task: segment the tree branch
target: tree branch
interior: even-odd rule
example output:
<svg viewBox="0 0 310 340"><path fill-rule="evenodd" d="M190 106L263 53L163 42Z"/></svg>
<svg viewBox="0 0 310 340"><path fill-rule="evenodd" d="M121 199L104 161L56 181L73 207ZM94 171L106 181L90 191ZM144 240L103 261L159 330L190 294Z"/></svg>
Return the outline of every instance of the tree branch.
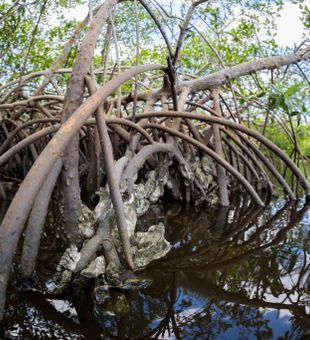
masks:
<svg viewBox="0 0 310 340"><path fill-rule="evenodd" d="M225 69L211 74L203 78L195 80L182 82L179 86L186 86L190 87L194 91L196 91L213 88L223 85L229 82L242 76L248 75L254 72L265 70L269 70L283 66L293 64L309 58L310 58L310 46L296 53L290 55L282 56L276 56L264 58L254 61L245 62L230 68Z"/></svg>

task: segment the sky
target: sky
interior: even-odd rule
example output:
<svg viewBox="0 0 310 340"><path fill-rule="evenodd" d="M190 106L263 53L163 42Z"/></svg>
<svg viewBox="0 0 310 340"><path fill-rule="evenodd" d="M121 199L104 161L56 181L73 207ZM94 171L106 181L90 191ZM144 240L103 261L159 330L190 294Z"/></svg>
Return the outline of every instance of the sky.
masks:
<svg viewBox="0 0 310 340"><path fill-rule="evenodd" d="M299 44L302 40L303 27L301 22L299 18L301 15L300 9L299 9L298 5L290 3L291 2L286 2L284 8L281 12L281 17L278 22L278 32L277 36L276 41L280 46L286 46L293 47L294 43Z"/></svg>
<svg viewBox="0 0 310 340"><path fill-rule="evenodd" d="M299 18L301 14L298 4L292 4L291 2L285 1L284 7L280 14L281 16L278 21L278 31L277 35L275 39L279 46L284 47L294 47L294 44L298 45L302 40L303 26ZM74 9L68 11L65 15L66 18L75 18L76 20L80 20L84 19L88 11L88 6L82 5L84 6L78 6ZM176 0L176 2L180 2L183 0Z"/></svg>

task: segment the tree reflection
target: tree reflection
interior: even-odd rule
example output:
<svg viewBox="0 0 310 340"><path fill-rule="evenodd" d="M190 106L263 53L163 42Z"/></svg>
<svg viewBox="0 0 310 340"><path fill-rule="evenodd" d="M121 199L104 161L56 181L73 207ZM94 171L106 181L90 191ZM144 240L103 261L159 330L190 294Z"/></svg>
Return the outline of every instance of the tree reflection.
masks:
<svg viewBox="0 0 310 340"><path fill-rule="evenodd" d="M167 236L174 247L167 257L154 262L143 271L138 273L141 277L152 278L153 284L144 290L128 291L113 290L109 301L102 305L98 304L94 306L91 297L91 287L75 288L74 293L62 298L70 302L76 314L71 316L69 312L60 313L50 302L55 298L33 293L24 293L27 301L23 304L11 298L11 303L4 321L6 329L12 332L18 321L27 315L33 315L29 321L41 320L42 333L36 330L36 338L43 339L48 329L51 334L63 334L63 339L68 333L73 338L92 338L138 339L161 338L192 339L211 338L270 339L280 336L284 338L299 338L305 335L310 321L305 309L309 302L309 266L307 254L309 250L309 206L299 206L295 204L284 204L280 201L262 209L248 205L245 200L234 209L221 209L214 211L209 208L187 211L176 206L157 208L140 222L140 227L151 221L157 223L159 219L167 225ZM124 312L116 312L111 306L121 297L130 307ZM13 302L23 307L12 309Z"/></svg>

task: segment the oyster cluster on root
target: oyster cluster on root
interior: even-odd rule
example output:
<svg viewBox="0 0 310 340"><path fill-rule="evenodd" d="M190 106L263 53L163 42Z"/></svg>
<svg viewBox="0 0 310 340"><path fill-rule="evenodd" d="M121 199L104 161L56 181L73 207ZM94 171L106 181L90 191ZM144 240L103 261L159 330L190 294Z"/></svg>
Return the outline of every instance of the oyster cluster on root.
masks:
<svg viewBox="0 0 310 340"><path fill-rule="evenodd" d="M116 222L115 214L110 196L108 185L96 192L101 197L93 211L83 204L79 221L79 232L83 241L81 245L71 244L65 251L58 264L53 281L49 283L50 291L61 292L71 280L74 274L79 273L84 276L97 279L106 286L128 286L128 280L121 279L123 256L122 246ZM163 195L165 186L169 187L169 172L156 169L146 173L144 181L134 185L132 194L128 195L126 191L127 187L125 179L120 182L120 190L123 195L126 222L135 268L147 266L151 261L161 258L169 252L171 245L165 238L165 227L162 223L150 226L148 230L143 232L135 230L138 217L146 213L151 204L156 203ZM112 247L119 258L112 259L105 255Z"/></svg>
<svg viewBox="0 0 310 340"><path fill-rule="evenodd" d="M212 174L212 163L207 156L191 158L185 157L175 164L170 157L166 156L159 161L158 165L154 170L148 171L139 177L139 183L135 183L137 176L131 180L132 185L128 186L127 178L120 179L119 188L123 200L127 231L135 268L147 266L151 261L161 258L169 252L171 245L165 238L165 227L162 223L150 226L146 231L137 231L136 226L138 218L146 213L152 204L157 203L167 190L175 198L184 197L183 191L189 190L197 199L196 204L207 201L212 204L217 203L216 195L212 196L212 191L216 191L216 183ZM58 265L54 280L55 291L61 291L72 278L73 274L79 273L84 276L101 279L105 277L110 279L123 270L123 248L119 233L115 214L108 185L98 190L99 201L93 210L89 209L86 205L82 205L78 227L82 244L71 244L64 253ZM124 284L120 279L118 285Z"/></svg>

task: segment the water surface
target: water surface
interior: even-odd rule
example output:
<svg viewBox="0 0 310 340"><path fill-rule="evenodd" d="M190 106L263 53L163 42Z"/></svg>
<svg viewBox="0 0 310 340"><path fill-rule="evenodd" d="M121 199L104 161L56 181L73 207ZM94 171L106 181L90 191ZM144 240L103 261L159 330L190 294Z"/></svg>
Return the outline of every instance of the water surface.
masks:
<svg viewBox="0 0 310 340"><path fill-rule="evenodd" d="M111 290L111 297L102 304L93 300L93 283L75 282L72 289L61 296L45 295L38 290L24 291L12 287L9 291L7 310L2 326L2 337L10 339L147 339L153 338L162 339L299 339L306 338L309 325L310 286L309 255L310 212L308 207L302 204L287 204L282 198L263 208L250 205L247 198L235 203L233 208L219 209L205 206L198 208L167 204L154 207L139 222L138 228L144 230L151 225L163 222L166 226L166 237L174 247L165 258L154 262L147 268L137 273L141 278L152 279L152 284L144 289L127 291L116 289ZM52 271L59 255L56 244L48 246L43 242L39 265L41 284L44 292L44 282Z"/></svg>

